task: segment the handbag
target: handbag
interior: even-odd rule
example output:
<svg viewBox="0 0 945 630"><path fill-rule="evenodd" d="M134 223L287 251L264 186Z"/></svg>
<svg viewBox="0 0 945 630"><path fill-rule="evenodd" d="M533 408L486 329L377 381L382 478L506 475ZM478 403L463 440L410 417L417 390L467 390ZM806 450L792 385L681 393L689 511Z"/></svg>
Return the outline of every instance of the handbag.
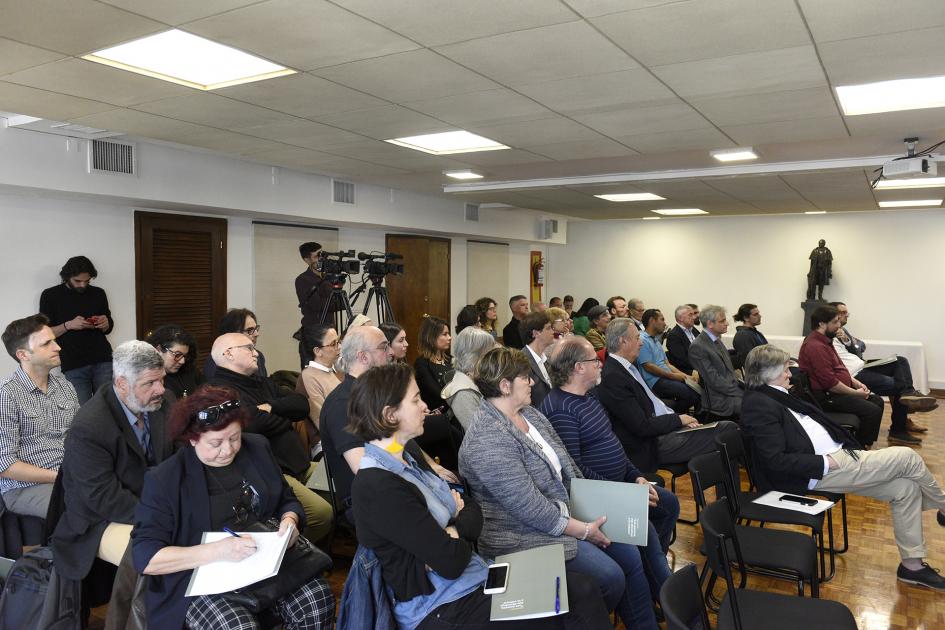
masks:
<svg viewBox="0 0 945 630"><path fill-rule="evenodd" d="M295 545L287 549L277 575L243 588L221 594L227 600L244 607L252 613L257 614L272 607L277 600L291 593L332 567L332 558L300 534ZM274 518L248 525L242 529L248 532L277 532L279 528L279 521Z"/></svg>

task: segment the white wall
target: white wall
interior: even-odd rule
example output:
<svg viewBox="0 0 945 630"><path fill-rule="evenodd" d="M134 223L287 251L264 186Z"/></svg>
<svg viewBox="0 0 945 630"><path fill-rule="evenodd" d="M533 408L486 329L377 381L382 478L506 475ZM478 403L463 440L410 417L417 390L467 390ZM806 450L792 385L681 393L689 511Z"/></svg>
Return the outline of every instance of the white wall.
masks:
<svg viewBox="0 0 945 630"><path fill-rule="evenodd" d="M758 304L764 318L760 329L767 334L800 335L802 322L801 302L805 299L809 253L823 237L834 255L834 277L825 291L825 300L844 300L851 312L850 327L858 337L887 340L912 340L924 343L931 387L945 387L945 327L942 323L945 301L940 281L945 275L945 256L940 255L945 231L945 215L941 210L768 216L764 217L707 217L650 221L571 222L567 246L549 246L549 295L573 294L578 306L585 297L594 297L602 302L614 294L643 299L646 306L661 308L670 320L675 306L686 302L722 304L732 313L744 301Z"/></svg>

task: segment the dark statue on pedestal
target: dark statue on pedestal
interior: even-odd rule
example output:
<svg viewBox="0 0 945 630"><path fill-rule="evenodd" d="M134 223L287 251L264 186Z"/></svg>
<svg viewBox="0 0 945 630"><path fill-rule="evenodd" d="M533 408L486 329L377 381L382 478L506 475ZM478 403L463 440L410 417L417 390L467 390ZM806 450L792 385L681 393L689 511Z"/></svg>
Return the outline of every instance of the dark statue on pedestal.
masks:
<svg viewBox="0 0 945 630"><path fill-rule="evenodd" d="M815 290L816 292L816 300L823 302L823 290L825 285L829 285L830 278L832 277L832 263L833 259L830 249L826 247L826 241L822 239L818 242L818 247L813 250L809 256L810 262L810 267L807 276L808 285L807 292L807 301L815 300Z"/></svg>

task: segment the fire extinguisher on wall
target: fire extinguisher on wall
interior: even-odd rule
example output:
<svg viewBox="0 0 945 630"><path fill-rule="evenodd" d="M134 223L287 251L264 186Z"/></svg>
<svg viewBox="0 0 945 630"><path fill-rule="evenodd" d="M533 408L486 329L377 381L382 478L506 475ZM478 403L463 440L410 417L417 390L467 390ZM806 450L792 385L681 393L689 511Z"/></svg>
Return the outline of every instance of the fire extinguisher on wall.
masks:
<svg viewBox="0 0 945 630"><path fill-rule="evenodd" d="M538 259L533 265L532 269L533 285L536 287L542 287L544 284L544 265L542 259Z"/></svg>

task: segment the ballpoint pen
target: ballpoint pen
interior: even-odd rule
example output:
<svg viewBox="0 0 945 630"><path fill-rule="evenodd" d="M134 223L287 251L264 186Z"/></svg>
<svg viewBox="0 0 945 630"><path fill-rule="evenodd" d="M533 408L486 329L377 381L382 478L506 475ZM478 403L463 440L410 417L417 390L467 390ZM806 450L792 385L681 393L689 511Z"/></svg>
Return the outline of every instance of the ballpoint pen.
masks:
<svg viewBox="0 0 945 630"><path fill-rule="evenodd" d="M227 527L223 527L223 530L231 535L235 537L241 537L240 535L234 532L234 531Z"/></svg>
<svg viewBox="0 0 945 630"><path fill-rule="evenodd" d="M555 599L555 615L560 614L560 580L561 582L560 576L556 576Z"/></svg>

